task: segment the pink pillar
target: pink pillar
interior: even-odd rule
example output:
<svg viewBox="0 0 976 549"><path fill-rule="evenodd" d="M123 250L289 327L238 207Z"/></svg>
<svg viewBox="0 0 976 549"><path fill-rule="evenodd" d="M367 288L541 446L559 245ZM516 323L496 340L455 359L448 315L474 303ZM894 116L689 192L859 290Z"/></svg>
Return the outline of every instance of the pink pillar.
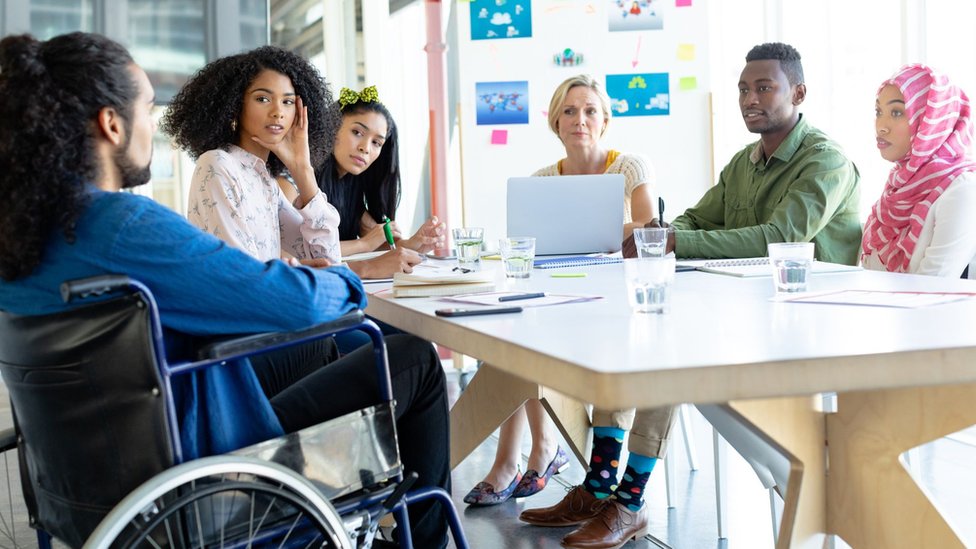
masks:
<svg viewBox="0 0 976 549"><path fill-rule="evenodd" d="M442 2L438 0L425 0L427 44L424 48L427 54L429 102L429 135L431 186L431 212L443 221L448 222L447 178L447 158L448 114L446 80L446 46L442 32Z"/></svg>

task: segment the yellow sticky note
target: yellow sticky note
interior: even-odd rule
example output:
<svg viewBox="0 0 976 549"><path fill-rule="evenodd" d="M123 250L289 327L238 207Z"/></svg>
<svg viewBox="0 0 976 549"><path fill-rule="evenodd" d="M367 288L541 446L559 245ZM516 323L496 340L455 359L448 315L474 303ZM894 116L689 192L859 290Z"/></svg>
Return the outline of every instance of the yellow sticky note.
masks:
<svg viewBox="0 0 976 549"><path fill-rule="evenodd" d="M693 77L684 77L680 78L679 83L679 90L692 90L697 89L697 78L692 76Z"/></svg>
<svg viewBox="0 0 976 549"><path fill-rule="evenodd" d="M679 44L677 51L677 59L681 61L691 61L695 59L695 44Z"/></svg>

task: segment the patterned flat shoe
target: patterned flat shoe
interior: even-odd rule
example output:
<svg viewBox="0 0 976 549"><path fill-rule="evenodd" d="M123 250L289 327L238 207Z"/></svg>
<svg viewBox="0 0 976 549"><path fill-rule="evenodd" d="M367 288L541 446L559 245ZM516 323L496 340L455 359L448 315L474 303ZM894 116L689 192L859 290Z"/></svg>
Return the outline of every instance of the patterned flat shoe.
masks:
<svg viewBox="0 0 976 549"><path fill-rule="evenodd" d="M557 451L555 456L546 469L543 475L540 476L536 470L531 469L527 470L515 490L513 496L517 498L527 497L537 493L544 489L548 481L553 475L558 474L569 466L569 459L567 455L561 447L557 447Z"/></svg>
<svg viewBox="0 0 976 549"><path fill-rule="evenodd" d="M464 502L474 506L483 506L496 505L504 502L511 498L522 478L522 474L518 471L516 476L507 488L500 492L496 492L494 486L486 482L479 482L463 499Z"/></svg>

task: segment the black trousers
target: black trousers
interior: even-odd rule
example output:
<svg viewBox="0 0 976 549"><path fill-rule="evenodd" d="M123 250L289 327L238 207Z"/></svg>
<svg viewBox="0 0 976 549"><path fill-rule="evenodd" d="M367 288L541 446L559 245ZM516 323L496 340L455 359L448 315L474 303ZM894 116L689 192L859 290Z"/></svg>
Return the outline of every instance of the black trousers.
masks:
<svg viewBox="0 0 976 549"><path fill-rule="evenodd" d="M379 398L371 345L339 358L333 340L329 338L251 358L254 370L284 430L291 432L376 404ZM449 415L444 374L438 357L431 344L412 335L386 336L401 460L405 469L419 474L417 485L440 487L450 492L449 433ZM409 506L410 521L415 546L419 548L445 547L447 543L447 521L439 502L426 501Z"/></svg>

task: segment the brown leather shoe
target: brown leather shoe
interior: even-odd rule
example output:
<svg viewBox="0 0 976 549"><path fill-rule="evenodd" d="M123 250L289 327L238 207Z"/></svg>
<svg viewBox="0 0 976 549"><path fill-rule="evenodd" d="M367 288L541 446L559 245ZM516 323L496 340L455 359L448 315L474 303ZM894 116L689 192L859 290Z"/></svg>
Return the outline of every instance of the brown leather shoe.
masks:
<svg viewBox="0 0 976 549"><path fill-rule="evenodd" d="M597 515L563 538L562 543L563 547L574 549L618 549L632 539L637 539L647 535L649 528L648 509L646 503L638 512L632 512L614 499L610 498Z"/></svg>
<svg viewBox="0 0 976 549"><path fill-rule="evenodd" d="M520 514L519 519L524 522L538 526L555 527L573 526L578 525L596 516L608 500L599 499L588 492L581 486L576 486L558 503L552 507L525 510Z"/></svg>

